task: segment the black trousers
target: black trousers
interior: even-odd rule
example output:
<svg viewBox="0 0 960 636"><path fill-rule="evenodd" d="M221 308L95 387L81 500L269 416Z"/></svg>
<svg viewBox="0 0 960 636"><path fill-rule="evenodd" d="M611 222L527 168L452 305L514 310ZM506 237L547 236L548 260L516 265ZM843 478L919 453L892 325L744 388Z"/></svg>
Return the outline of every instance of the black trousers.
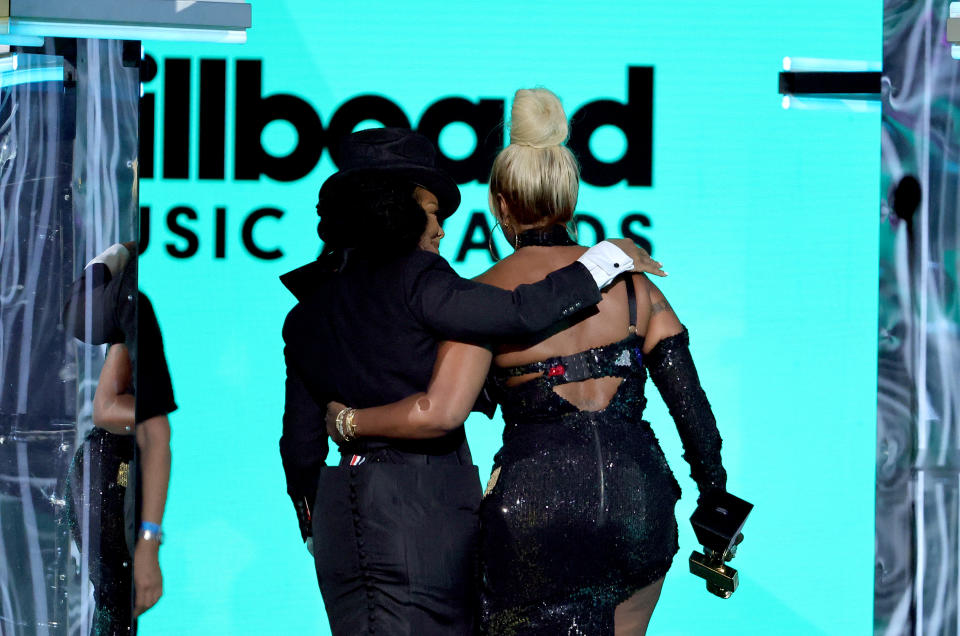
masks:
<svg viewBox="0 0 960 636"><path fill-rule="evenodd" d="M481 495L477 466L437 463L403 464L368 461L358 466L325 467L321 473L313 516L314 553L318 578L333 636L352 636L371 633L418 636L474 634L477 611L477 580L476 576L478 525L477 511Z"/></svg>

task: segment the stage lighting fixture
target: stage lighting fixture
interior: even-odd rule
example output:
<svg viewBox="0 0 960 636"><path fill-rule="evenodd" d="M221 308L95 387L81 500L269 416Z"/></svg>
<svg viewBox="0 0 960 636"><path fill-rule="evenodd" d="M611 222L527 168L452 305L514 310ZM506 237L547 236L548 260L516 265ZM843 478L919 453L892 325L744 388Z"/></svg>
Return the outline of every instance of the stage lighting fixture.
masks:
<svg viewBox="0 0 960 636"><path fill-rule="evenodd" d="M81 2L65 2L61 0L0 0L0 45L28 47L43 46L43 37L90 38L137 40L199 41L221 43L241 43L246 41L246 29L250 27L251 12L250 3L235 0L129 0L119 3L114 0L85 0Z"/></svg>

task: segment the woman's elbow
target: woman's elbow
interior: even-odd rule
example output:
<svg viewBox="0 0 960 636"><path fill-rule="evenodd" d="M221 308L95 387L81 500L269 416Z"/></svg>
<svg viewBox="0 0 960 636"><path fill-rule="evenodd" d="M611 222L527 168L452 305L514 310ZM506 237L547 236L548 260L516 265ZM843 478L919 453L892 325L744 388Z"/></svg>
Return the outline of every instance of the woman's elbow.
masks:
<svg viewBox="0 0 960 636"><path fill-rule="evenodd" d="M130 435L133 431L133 427L116 416L113 409L113 404L104 398L99 400L95 398L92 419L93 425L114 434L123 435Z"/></svg>
<svg viewBox="0 0 960 636"><path fill-rule="evenodd" d="M444 435L460 427L468 415L469 411L464 412L463 409L441 400L432 400L428 397L424 397L419 400L417 405L422 415L426 416L427 424L426 429L431 433L430 437L436 437Z"/></svg>
<svg viewBox="0 0 960 636"><path fill-rule="evenodd" d="M102 408L98 408L95 403L94 406L92 420L94 426L100 428L104 428L106 423L104 417L104 412Z"/></svg>
<svg viewBox="0 0 960 636"><path fill-rule="evenodd" d="M103 391L99 390L94 394L93 405L93 412L92 414L93 424L98 427L102 427L106 424L109 413L109 399L105 396Z"/></svg>
<svg viewBox="0 0 960 636"><path fill-rule="evenodd" d="M466 419L465 415L462 415L456 412L452 412L444 415L439 424L439 427L445 434L461 427Z"/></svg>

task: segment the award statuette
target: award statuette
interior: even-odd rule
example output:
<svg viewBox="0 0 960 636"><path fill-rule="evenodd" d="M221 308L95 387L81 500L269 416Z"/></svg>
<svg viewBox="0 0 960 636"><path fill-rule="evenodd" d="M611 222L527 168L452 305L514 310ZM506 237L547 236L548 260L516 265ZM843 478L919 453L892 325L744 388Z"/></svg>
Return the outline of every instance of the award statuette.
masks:
<svg viewBox="0 0 960 636"><path fill-rule="evenodd" d="M738 544L743 540L742 528L753 505L726 492L721 491L707 494L690 517L697 539L704 547L703 553L693 551L689 559L690 571L695 575L705 579L708 591L722 598L729 598L737 588L738 584L737 570L725 564L735 556Z"/></svg>

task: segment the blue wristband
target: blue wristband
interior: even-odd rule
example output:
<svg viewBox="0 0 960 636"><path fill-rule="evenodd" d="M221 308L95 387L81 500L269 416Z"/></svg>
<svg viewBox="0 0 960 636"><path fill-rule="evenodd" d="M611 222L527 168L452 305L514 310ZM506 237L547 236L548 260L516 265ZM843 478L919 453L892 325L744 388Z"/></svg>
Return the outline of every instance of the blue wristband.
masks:
<svg viewBox="0 0 960 636"><path fill-rule="evenodd" d="M143 531L145 530L158 535L161 531L161 526L152 522L142 521L140 525L140 530Z"/></svg>

